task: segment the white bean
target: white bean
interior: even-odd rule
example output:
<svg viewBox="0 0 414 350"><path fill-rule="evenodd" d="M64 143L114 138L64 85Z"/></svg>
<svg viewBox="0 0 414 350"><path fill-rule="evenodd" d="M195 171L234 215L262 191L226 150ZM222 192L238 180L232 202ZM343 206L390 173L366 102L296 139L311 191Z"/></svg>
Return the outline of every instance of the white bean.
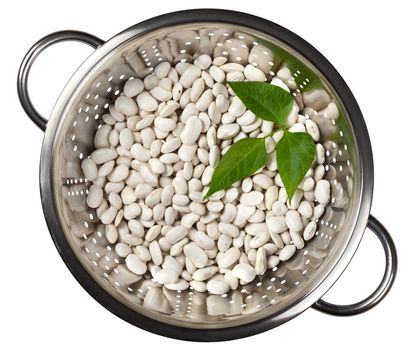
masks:
<svg viewBox="0 0 414 350"><path fill-rule="evenodd" d="M305 228L303 234L303 236L305 240L306 241L310 240L315 234L317 229L317 225L315 221L310 221L306 227Z"/></svg>
<svg viewBox="0 0 414 350"><path fill-rule="evenodd" d="M319 141L320 136L319 129L317 125L313 120L307 119L305 123L307 133L309 133L315 142Z"/></svg>
<svg viewBox="0 0 414 350"><path fill-rule="evenodd" d="M167 289L174 290L185 290L189 287L189 283L183 279L178 279L177 282L171 284L165 284L165 286Z"/></svg>
<svg viewBox="0 0 414 350"><path fill-rule="evenodd" d="M122 202L121 198L117 193L113 192L111 192L108 197L108 201L112 207L113 207L117 210L120 210L122 207Z"/></svg>
<svg viewBox="0 0 414 350"><path fill-rule="evenodd" d="M141 207L136 203L131 203L133 204L126 205L124 208L124 215L125 219L130 220L136 218L141 212Z"/></svg>
<svg viewBox="0 0 414 350"><path fill-rule="evenodd" d="M209 68L212 62L212 60L210 56L206 54L202 54L194 60L194 64L200 68L201 70L205 70Z"/></svg>
<svg viewBox="0 0 414 350"><path fill-rule="evenodd" d="M211 281L207 282L207 291L212 294L220 295L228 292L230 287L229 287L228 283L224 281L214 280L209 280Z"/></svg>
<svg viewBox="0 0 414 350"><path fill-rule="evenodd" d="M316 110L319 110L326 107L331 101L331 99L327 93L324 89L312 89L302 94L303 101L305 105L310 107Z"/></svg>
<svg viewBox="0 0 414 350"><path fill-rule="evenodd" d="M240 126L238 124L232 123L234 124L229 124L220 126L217 131L217 138L220 139L224 140L233 138L240 130Z"/></svg>
<svg viewBox="0 0 414 350"><path fill-rule="evenodd" d="M295 254L296 250L296 249L295 245L291 244L287 245L283 248L282 249L279 254L279 258L281 261L285 261L289 259Z"/></svg>
<svg viewBox="0 0 414 350"><path fill-rule="evenodd" d="M106 225L105 228L105 236L108 241L108 242L112 244L116 242L118 238L118 232L115 226L111 224L112 225Z"/></svg>
<svg viewBox="0 0 414 350"><path fill-rule="evenodd" d="M217 273L218 269L216 266L210 266L208 267L202 268L195 271L192 276L195 281L204 281L210 278L215 274Z"/></svg>
<svg viewBox="0 0 414 350"><path fill-rule="evenodd" d="M129 168L128 166L124 164L119 164L121 165L116 166L110 174L108 174L108 180L112 182L119 182L127 178L129 174Z"/></svg>
<svg viewBox="0 0 414 350"><path fill-rule="evenodd" d="M291 238L293 243L297 249L303 249L305 244L303 239L301 235L297 232L291 230L290 233Z"/></svg>
<svg viewBox="0 0 414 350"><path fill-rule="evenodd" d="M187 228L189 229L190 228L194 225L197 220L199 220L200 216L194 213L188 213L181 218L181 224Z"/></svg>
<svg viewBox="0 0 414 350"><path fill-rule="evenodd" d="M166 224L168 225L172 225L174 222L176 218L177 214L176 210L172 207L167 207L169 208L166 208L164 216Z"/></svg>
<svg viewBox="0 0 414 350"><path fill-rule="evenodd" d="M150 160L149 158L148 164L151 170L154 174L162 174L165 170L165 165L157 158L151 158Z"/></svg>
<svg viewBox="0 0 414 350"><path fill-rule="evenodd" d="M108 209L103 212L100 218L101 222L106 225L107 224L109 224L113 222L117 214L116 208L110 207Z"/></svg>
<svg viewBox="0 0 414 350"><path fill-rule="evenodd" d="M324 205L328 203L330 199L330 185L328 181L323 179L318 181L317 182L315 188L315 198L317 202Z"/></svg>
<svg viewBox="0 0 414 350"><path fill-rule="evenodd" d="M219 112L223 113L227 111L230 104L230 103L226 96L222 94L220 94L216 96L216 100L215 103L217 108ZM214 91L213 92L214 94Z"/></svg>
<svg viewBox="0 0 414 350"><path fill-rule="evenodd" d="M115 252L121 257L126 257L130 254L132 253L132 249L126 244L121 242L121 243L116 244L115 248Z"/></svg>
<svg viewBox="0 0 414 350"><path fill-rule="evenodd" d="M87 205L91 208L98 208L101 204L103 200L103 191L101 187L96 185L91 185L89 188L89 192L86 199Z"/></svg>
<svg viewBox="0 0 414 350"><path fill-rule="evenodd" d="M254 236L250 242L250 248L254 249L263 246L270 238L270 236L268 232L266 231L258 233L256 236Z"/></svg>
<svg viewBox="0 0 414 350"><path fill-rule="evenodd" d="M184 145L193 145L196 141L198 138L200 134L202 129L202 125L201 121L198 117L194 116L193 116L188 119L183 131L181 132L180 136L181 140Z"/></svg>
<svg viewBox="0 0 414 350"><path fill-rule="evenodd" d="M107 148L101 148L96 150L91 154L91 158L95 163L99 165L110 161L114 159L118 156L117 152L113 149Z"/></svg>
<svg viewBox="0 0 414 350"><path fill-rule="evenodd" d="M164 132L169 132L176 128L176 124L175 120L168 118L163 118L159 117L154 119L154 124L156 128Z"/></svg>
<svg viewBox="0 0 414 350"><path fill-rule="evenodd" d="M84 160L83 160L81 164L81 167L84 175L87 180L92 181L98 176L98 169L96 164L92 159L88 158Z"/></svg>
<svg viewBox="0 0 414 350"><path fill-rule="evenodd" d="M115 109L121 113L125 115L130 116L135 115L138 111L138 107L136 103L132 98L125 96L119 96L115 101Z"/></svg>
<svg viewBox="0 0 414 350"><path fill-rule="evenodd" d="M249 64L245 67L244 68L244 74L248 80L253 81L266 81L266 77L264 73L259 69L250 64Z"/></svg>
<svg viewBox="0 0 414 350"><path fill-rule="evenodd" d="M240 204L237 207L237 213L233 223L238 226L241 227L245 225L247 220L255 211L255 206L251 206Z"/></svg>
<svg viewBox="0 0 414 350"><path fill-rule="evenodd" d="M250 125L255 122L256 118L256 117L250 110L246 110L241 116L237 118L237 123L242 126L246 126Z"/></svg>
<svg viewBox="0 0 414 350"><path fill-rule="evenodd" d="M218 213L223 209L224 205L220 200L216 201L212 200L209 200L206 204L207 209L211 212Z"/></svg>
<svg viewBox="0 0 414 350"><path fill-rule="evenodd" d="M188 88L191 87L194 82L201 74L201 70L200 68L196 66L190 65L184 72L181 76L180 80L179 81L184 88Z"/></svg>
<svg viewBox="0 0 414 350"><path fill-rule="evenodd" d="M293 231L298 232L302 231L303 227L303 224L299 213L295 210L289 210L286 214L286 224L290 230L291 229Z"/></svg>
<svg viewBox="0 0 414 350"><path fill-rule="evenodd" d="M235 117L239 117L245 113L246 109L245 105L243 103L238 97L234 97L229 107L228 112L234 116Z"/></svg>
<svg viewBox="0 0 414 350"><path fill-rule="evenodd" d="M151 260L151 256L147 247L140 245L141 246L137 246L134 248L134 252L142 262L147 262Z"/></svg>
<svg viewBox="0 0 414 350"><path fill-rule="evenodd" d="M232 274L237 278L246 283L253 281L256 276L256 273L254 268L250 265L245 263L240 263L242 264L237 264L232 270Z"/></svg>
<svg viewBox="0 0 414 350"><path fill-rule="evenodd" d="M158 65L157 66L154 71L155 75L158 79L162 79L166 77L168 74L170 70L171 66L169 62L163 62Z"/></svg>
<svg viewBox="0 0 414 350"><path fill-rule="evenodd" d="M158 108L158 103L156 99L152 96L151 96L149 92L144 91L137 96L137 101L139 108L144 110L150 112L156 111Z"/></svg>
<svg viewBox="0 0 414 350"><path fill-rule="evenodd" d="M140 130L148 127L152 124L155 117L155 115L153 114L149 114L143 118L135 125L135 129Z"/></svg>
<svg viewBox="0 0 414 350"><path fill-rule="evenodd" d="M145 199L145 198L148 194L152 192L153 188L151 185L145 183L143 184L138 184L134 192L137 198L141 199Z"/></svg>
<svg viewBox="0 0 414 350"><path fill-rule="evenodd" d="M134 97L138 95L144 89L144 85L142 81L142 80L134 78L127 81L124 86L124 92L127 97Z"/></svg>
<svg viewBox="0 0 414 350"><path fill-rule="evenodd" d="M221 83L223 82L225 78L225 74L223 70L222 70L218 67L214 65L210 67L209 72L211 76L216 82Z"/></svg>
<svg viewBox="0 0 414 350"><path fill-rule="evenodd" d="M215 241L203 232L200 231L190 232L190 239L196 243L200 248L207 250L214 249L215 245Z"/></svg>
<svg viewBox="0 0 414 350"><path fill-rule="evenodd" d="M313 207L310 203L310 202L305 200L301 202L297 210L303 217L308 219L312 216L313 212Z"/></svg>
<svg viewBox="0 0 414 350"><path fill-rule="evenodd" d="M204 91L198 100L197 99L196 108L200 111L206 111L209 107L212 102L213 98L213 94L211 89Z"/></svg>
<svg viewBox="0 0 414 350"><path fill-rule="evenodd" d="M230 235L222 234L221 234L218 239L217 246L219 251L221 252L225 252L231 246L232 242L232 238Z"/></svg>
<svg viewBox="0 0 414 350"><path fill-rule="evenodd" d="M273 78L270 84L273 85L283 88L285 91L290 92L289 88L281 79L277 78Z"/></svg>
<svg viewBox="0 0 414 350"><path fill-rule="evenodd" d="M182 207L188 205L189 201L189 200L188 196L181 194L175 194L172 199L172 202L178 206Z"/></svg>
<svg viewBox="0 0 414 350"><path fill-rule="evenodd" d="M178 272L172 269L168 269L164 268L166 269L162 269L154 275L156 276L154 277L157 282L157 283L164 284L173 284L177 282L179 276Z"/></svg>
<svg viewBox="0 0 414 350"><path fill-rule="evenodd" d="M271 186L266 190L264 198L265 204L267 210L271 210L274 203L277 201L278 195L279 190L278 187L273 185L274 186Z"/></svg>
<svg viewBox="0 0 414 350"><path fill-rule="evenodd" d="M256 174L258 175L254 175L252 179L254 184L255 184L266 190L271 187L274 183L270 177L264 174Z"/></svg>
<svg viewBox="0 0 414 350"><path fill-rule="evenodd" d="M145 199L145 203L149 208L153 208L154 206L160 202L161 198L162 189L161 188L157 188L150 193L148 195Z"/></svg>
<svg viewBox="0 0 414 350"><path fill-rule="evenodd" d="M159 113L159 117L164 118L172 115L180 106L176 101L168 101L165 106L166 107L163 107ZM173 92L174 94L174 91Z"/></svg>
<svg viewBox="0 0 414 350"><path fill-rule="evenodd" d="M225 204L224 209L220 217L221 222L226 223L230 223L233 221L237 214L237 209L235 205L230 203L226 203L228 204Z"/></svg>
<svg viewBox="0 0 414 350"><path fill-rule="evenodd" d="M264 197L263 193L255 191L252 191L248 193L243 193L240 198L240 203L247 206L252 206L257 205L261 202L263 201Z"/></svg>
<svg viewBox="0 0 414 350"><path fill-rule="evenodd" d="M161 155L159 159L162 163L167 164L172 164L177 163L180 159L179 155L178 155L174 153L169 153Z"/></svg>
<svg viewBox="0 0 414 350"><path fill-rule="evenodd" d="M321 165L324 164L325 160L325 150L323 146L319 143L317 144L316 145L316 159L317 163Z"/></svg>
<svg viewBox="0 0 414 350"><path fill-rule="evenodd" d="M217 262L220 268L227 268L233 265L239 259L240 255L240 251L237 247L233 247L229 249L226 252L218 258Z"/></svg>
<svg viewBox="0 0 414 350"><path fill-rule="evenodd" d="M128 221L128 227L133 235L137 236L138 237L143 237L144 235L144 228L141 222L137 220L133 219Z"/></svg>
<svg viewBox="0 0 414 350"><path fill-rule="evenodd" d="M261 247L257 250L255 265L255 270L257 275L263 275L265 272L267 268L267 257L265 248Z"/></svg>
<svg viewBox="0 0 414 350"><path fill-rule="evenodd" d="M149 244L149 250L152 260L155 265L161 265L163 261L163 259L159 243L155 240Z"/></svg>
<svg viewBox="0 0 414 350"><path fill-rule="evenodd" d="M147 271L147 266L144 262L139 259L137 255L133 254L129 254L125 259L126 265L130 271L134 272L135 274L142 275Z"/></svg>
<svg viewBox="0 0 414 350"><path fill-rule="evenodd" d="M164 269L170 269L175 271L179 274L181 274L183 269L183 267L181 263L175 258L168 255L166 255L163 262L162 267Z"/></svg>
<svg viewBox="0 0 414 350"><path fill-rule="evenodd" d="M190 94L190 98L191 102L195 103L200 97L204 90L205 84L203 78L199 78L195 80L192 86Z"/></svg>
<svg viewBox="0 0 414 350"><path fill-rule="evenodd" d="M188 257L197 268L202 268L206 266L207 264L208 258L204 250L202 250L199 246L194 243L190 243L185 246L183 250L186 257Z"/></svg>

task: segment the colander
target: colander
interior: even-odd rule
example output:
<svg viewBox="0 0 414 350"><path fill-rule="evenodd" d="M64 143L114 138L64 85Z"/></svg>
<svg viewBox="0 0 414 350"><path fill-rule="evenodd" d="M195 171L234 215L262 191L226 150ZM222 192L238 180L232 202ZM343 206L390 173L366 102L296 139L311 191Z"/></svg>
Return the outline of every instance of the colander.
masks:
<svg viewBox="0 0 414 350"><path fill-rule="evenodd" d="M88 293L106 308L123 319L139 327L165 336L188 340L217 341L244 337L276 327L311 307L333 315L351 315L364 312L380 302L390 289L395 278L397 266L396 249L388 232L370 213L373 185L373 159L368 133L359 107L347 85L331 64L311 45L285 28L261 18L239 12L207 9L197 9L167 14L136 24L105 42L89 34L75 31L62 31L51 34L38 41L25 56L18 75L18 92L23 108L31 119L45 132L40 163L40 185L43 209L52 238L67 267ZM331 199L318 223L317 235L290 260L275 267L248 284L222 295L211 295L193 290L170 291L154 283L149 276L138 281L125 275L124 259L117 255L112 244L108 243L94 211L86 206L85 200L89 184L82 174L80 163L93 150L93 136L103 116L130 77L145 77L161 62L191 61L202 53L227 57L228 61L257 66L271 78L283 65L290 69L289 87L302 112L318 124L326 151L326 178L331 183ZM27 87L29 71L37 56L48 46L66 40L80 41L94 47L94 51L74 74L59 97L48 121L38 113L31 102ZM385 251L386 263L384 277L376 290L363 301L350 305L335 305L322 301L322 297L335 282L347 266L356 250L366 227L370 228L380 240ZM328 117L327 112L314 110L303 104L302 94L319 94L324 89L332 99L331 106L339 111L337 118Z"/></svg>

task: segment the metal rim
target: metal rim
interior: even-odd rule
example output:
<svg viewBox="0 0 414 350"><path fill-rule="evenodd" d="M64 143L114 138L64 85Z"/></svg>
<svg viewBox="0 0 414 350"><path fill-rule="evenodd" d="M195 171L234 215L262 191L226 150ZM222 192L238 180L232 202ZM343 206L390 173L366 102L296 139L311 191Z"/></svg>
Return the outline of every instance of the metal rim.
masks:
<svg viewBox="0 0 414 350"><path fill-rule="evenodd" d="M43 142L40 169L40 185L43 209L52 238L62 258L74 276L86 291L105 308L126 321L145 330L161 335L184 340L201 341L222 341L250 336L278 326L296 316L308 308L324 295L340 276L352 258L362 237L368 218L371 204L373 188L373 164L371 147L367 130L362 114L352 93L341 76L323 55L299 36L276 24L256 16L234 11L210 9L196 9L165 14L140 23L115 36L95 51L76 72L64 89L57 102L50 118ZM112 50L130 38L142 35L167 26L201 22L209 22L233 24L257 30L286 43L313 64L331 84L347 111L358 142L359 150L359 162L361 170L361 190L358 196L359 211L353 222L354 230L341 254L332 264L331 270L322 276L317 286L306 295L276 315L272 315L250 323L230 328L214 329L191 329L168 324L140 315L114 298L93 279L77 259L68 242L59 221L58 209L55 204L54 181L54 155L57 131L61 122L60 118L74 98L73 92L86 76L90 73L103 57L109 55Z"/></svg>
<svg viewBox="0 0 414 350"><path fill-rule="evenodd" d="M353 304L344 305L340 305L327 302L321 299L316 302L313 306L314 309L335 316L351 316L366 312L380 303L390 290L396 278L398 261L396 248L391 236L387 230L374 216L370 215L367 226L376 236L380 241L384 250L386 263L383 277L377 288L366 298Z"/></svg>
<svg viewBox="0 0 414 350"><path fill-rule="evenodd" d="M77 41L89 45L95 49L104 43L102 40L90 34L83 32L66 30L52 33L44 37L34 44L30 50L26 54L21 64L18 75L17 84L18 96L22 106L28 116L42 131L46 131L47 121L37 110L34 106L31 100L28 89L28 81L31 68L37 57L48 47L64 41Z"/></svg>

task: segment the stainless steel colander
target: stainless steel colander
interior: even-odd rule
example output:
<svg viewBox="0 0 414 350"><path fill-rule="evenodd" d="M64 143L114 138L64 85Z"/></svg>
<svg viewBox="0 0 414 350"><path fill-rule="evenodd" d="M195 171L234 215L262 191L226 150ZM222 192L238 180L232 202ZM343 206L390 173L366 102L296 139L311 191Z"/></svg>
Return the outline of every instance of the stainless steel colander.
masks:
<svg viewBox="0 0 414 350"><path fill-rule="evenodd" d="M373 165L370 141L362 115L351 92L336 70L316 49L299 37L274 23L243 13L220 10L191 10L159 16L133 26L106 42L86 33L71 31L53 33L38 41L28 52L22 64L18 79L18 92L23 107L28 115L45 133L41 156L40 183L44 213L53 239L64 261L79 283L99 302L113 313L135 325L155 333L180 339L209 341L235 339L258 333L281 324L312 306L324 312L339 315L353 315L367 310L382 300L391 287L396 274L397 260L394 244L384 227L369 214L373 188ZM130 77L145 77L161 62L191 61L202 53L227 57L229 61L258 66L270 77L282 66L289 67L291 74L289 87L302 112L318 124L326 151L326 178L332 184L331 200L319 221L317 235L288 262L282 263L247 285L223 295L211 295L190 290L169 291L157 285L148 277L138 281L124 273L124 260L115 253L114 246L107 241L94 211L86 206L85 200L89 184L82 174L80 163L93 149L93 136L104 114ZM47 122L32 105L27 88L28 74L33 61L48 46L66 40L82 41L96 48L69 81L60 96ZM368 298L356 304L343 306L326 303L320 299L343 272L356 250L367 225L380 239L386 254L386 267L384 276L379 286ZM324 89L332 99L331 107L339 110L338 118L331 118L326 111L318 111L303 104L302 94L317 94Z"/></svg>

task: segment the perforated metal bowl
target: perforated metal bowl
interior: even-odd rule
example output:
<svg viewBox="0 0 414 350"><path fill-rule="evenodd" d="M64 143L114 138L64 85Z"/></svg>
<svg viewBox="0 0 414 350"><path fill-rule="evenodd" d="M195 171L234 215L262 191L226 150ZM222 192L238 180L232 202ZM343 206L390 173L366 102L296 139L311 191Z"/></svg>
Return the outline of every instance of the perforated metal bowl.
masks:
<svg viewBox="0 0 414 350"><path fill-rule="evenodd" d="M298 36L271 22L243 13L219 10L192 10L163 15L135 25L106 42L86 33L70 31L58 32L45 37L34 45L24 59L18 76L18 92L23 106L28 115L45 133L41 156L40 179L43 209L53 239L65 263L82 286L99 302L113 313L137 326L162 335L189 340L215 341L244 337L275 327L297 315L311 306L331 314L350 315L365 311L377 304L389 290L395 277L397 261L394 245L385 228L369 214L373 188L373 166L370 142L364 121L355 99L346 84L330 63L314 48ZM292 73L289 86L302 112L318 123L326 150L326 176L332 187L331 200L318 224L317 236L303 249L297 252L293 259L276 267L247 285L221 296L200 293L193 290L169 291L153 284L149 278L136 282L119 277L124 260L115 253L113 245L107 242L94 211L86 206L85 198L89 184L83 176L80 165L82 159L93 150L93 136L104 114L129 78L147 76L159 62L191 61L201 53L226 56L230 61L255 64L271 77L281 66L287 66ZM40 52L50 45L65 40L75 40L87 43L96 49L71 78L58 99L48 122L33 108L27 89L27 81L30 67ZM320 300L344 270L355 252L367 224L381 240L386 254L386 268L384 277L376 291L360 303L344 306L332 305ZM302 94L316 93L324 89L332 99L331 104L339 110L338 118L330 118L327 111L303 105ZM145 302L145 297L151 289L152 303Z"/></svg>

